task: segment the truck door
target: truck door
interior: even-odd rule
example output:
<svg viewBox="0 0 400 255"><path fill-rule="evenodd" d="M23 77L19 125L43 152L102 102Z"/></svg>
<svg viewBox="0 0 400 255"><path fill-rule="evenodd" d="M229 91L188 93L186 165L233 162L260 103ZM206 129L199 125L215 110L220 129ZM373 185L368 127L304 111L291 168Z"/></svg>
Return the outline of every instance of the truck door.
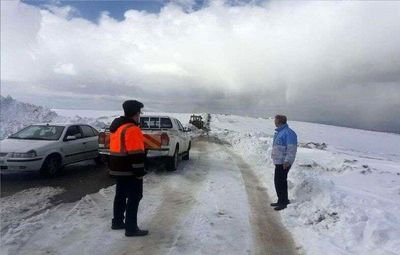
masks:
<svg viewBox="0 0 400 255"><path fill-rule="evenodd" d="M183 127L179 120L176 119L176 121L178 128L178 134L180 147L179 149L179 153L183 153L183 152L187 151L188 147L188 142L187 135L184 131Z"/></svg>

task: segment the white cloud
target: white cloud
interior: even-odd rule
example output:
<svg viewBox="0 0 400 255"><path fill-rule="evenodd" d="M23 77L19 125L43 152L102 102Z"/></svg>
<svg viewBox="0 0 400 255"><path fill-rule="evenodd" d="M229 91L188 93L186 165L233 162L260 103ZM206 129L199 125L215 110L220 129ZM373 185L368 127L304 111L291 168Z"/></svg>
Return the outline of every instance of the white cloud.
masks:
<svg viewBox="0 0 400 255"><path fill-rule="evenodd" d="M171 101L177 101L189 110L240 111L260 114L264 111L269 114L278 111L287 112L291 118L325 121L370 128L374 128L383 122L382 111L385 115L400 117L395 108L400 105L400 2L268 2L261 5L248 4L233 7L221 1L212 1L201 10L189 12L175 3L191 6L194 2L184 0L168 4L158 15L132 10L126 12L124 21L115 20L104 13L97 24L70 15L69 9L47 11L16 2L2 1L2 23L1 74L2 84L6 81L16 81L35 84L45 90L61 94L67 91L78 96L96 94L100 96L138 96L150 102L161 100L168 109L175 110ZM391 120L387 126L395 126L398 122Z"/></svg>
<svg viewBox="0 0 400 255"><path fill-rule="evenodd" d="M74 66L72 63L67 63L63 64L57 64L54 68L54 72L56 73L70 75L75 75L77 74Z"/></svg>

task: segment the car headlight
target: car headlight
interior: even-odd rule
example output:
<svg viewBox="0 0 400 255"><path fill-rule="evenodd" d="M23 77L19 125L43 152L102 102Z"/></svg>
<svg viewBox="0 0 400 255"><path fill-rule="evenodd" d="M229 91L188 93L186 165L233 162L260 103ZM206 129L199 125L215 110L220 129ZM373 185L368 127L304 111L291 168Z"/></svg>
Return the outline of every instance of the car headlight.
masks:
<svg viewBox="0 0 400 255"><path fill-rule="evenodd" d="M10 157L13 158L32 158L37 156L37 155L36 151L32 150L31 151L24 153L11 153Z"/></svg>

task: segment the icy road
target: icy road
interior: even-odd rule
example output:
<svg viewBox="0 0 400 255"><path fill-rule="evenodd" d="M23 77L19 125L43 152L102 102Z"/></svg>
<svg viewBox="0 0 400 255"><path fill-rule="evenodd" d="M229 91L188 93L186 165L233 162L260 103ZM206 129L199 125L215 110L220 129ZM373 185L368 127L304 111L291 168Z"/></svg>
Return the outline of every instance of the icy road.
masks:
<svg viewBox="0 0 400 255"><path fill-rule="evenodd" d="M294 254L299 253L290 235L281 224L279 214L269 206L270 201L265 188L259 182L250 166L237 154L232 151L229 146L214 139L201 138L195 142L191 152L191 161L182 161L178 170L172 173L154 170L145 178L144 197L140 206L139 218L140 226L150 230L150 235L142 238L126 238L123 231L114 231L110 229L114 191L114 186L102 189L97 193L87 195L77 202L60 204L40 210L38 213L30 213L28 217L13 221L8 228L2 231L1 254L180 254ZM16 217L7 213L7 203L3 203L2 218ZM77 183L76 189L80 188Z"/></svg>

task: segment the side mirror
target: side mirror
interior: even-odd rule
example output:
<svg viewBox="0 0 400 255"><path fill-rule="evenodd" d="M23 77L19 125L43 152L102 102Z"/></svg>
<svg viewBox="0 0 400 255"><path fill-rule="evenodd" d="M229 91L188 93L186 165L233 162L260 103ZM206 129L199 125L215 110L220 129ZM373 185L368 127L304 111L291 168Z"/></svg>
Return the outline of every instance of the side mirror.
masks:
<svg viewBox="0 0 400 255"><path fill-rule="evenodd" d="M67 136L65 140L66 141L70 141L78 139L74 136Z"/></svg>
<svg viewBox="0 0 400 255"><path fill-rule="evenodd" d="M190 128L186 127L184 127L183 131L186 132L190 132L192 130Z"/></svg>

